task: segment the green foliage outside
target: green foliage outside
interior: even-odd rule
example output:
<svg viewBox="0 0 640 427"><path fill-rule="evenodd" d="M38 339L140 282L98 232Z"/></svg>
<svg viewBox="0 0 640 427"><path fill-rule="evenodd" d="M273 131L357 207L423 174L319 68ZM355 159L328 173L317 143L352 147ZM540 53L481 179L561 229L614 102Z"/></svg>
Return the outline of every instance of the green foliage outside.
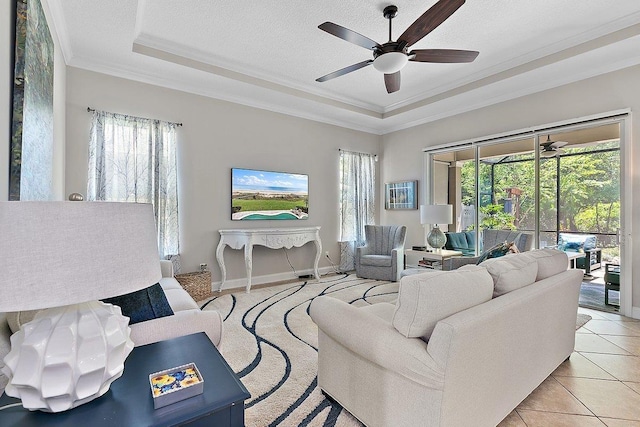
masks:
<svg viewBox="0 0 640 427"><path fill-rule="evenodd" d="M559 157L560 189L559 208L556 196L556 178L558 171L557 158L542 159L540 163L540 231L556 231L556 212L560 212L560 231L572 231L584 233L596 233L615 234L620 226L620 161L619 142L615 141L582 148L566 149L566 154L577 154ZM489 216L481 226L487 228L503 228L506 218L497 218L495 211L496 204L502 212L508 188L516 188L522 191L519 201L519 215L515 222L516 229L531 230L535 229L535 183L534 154L530 153L502 158L492 158L494 183L491 182L491 163L481 162L479 172L480 211L488 210ZM467 162L461 167L462 203L468 205L475 205L475 171L474 162ZM609 244L606 236L598 236L599 243L605 246L613 246L613 238ZM612 151L600 152L592 152L607 149L617 149ZM511 162L515 160L524 160L519 162Z"/></svg>
<svg viewBox="0 0 640 427"><path fill-rule="evenodd" d="M493 229L506 230L508 229L513 230L516 228L514 224L515 217L513 214L505 212L503 206L498 204L489 204L491 205L484 206L480 208L481 218L480 225L481 229Z"/></svg>
<svg viewBox="0 0 640 427"><path fill-rule="evenodd" d="M258 199L254 200L244 199L232 199L232 206L241 208L241 211L250 211L273 210L289 210L301 206L308 207L308 200L304 198L295 199L291 198L286 199L272 198L267 198L263 199Z"/></svg>

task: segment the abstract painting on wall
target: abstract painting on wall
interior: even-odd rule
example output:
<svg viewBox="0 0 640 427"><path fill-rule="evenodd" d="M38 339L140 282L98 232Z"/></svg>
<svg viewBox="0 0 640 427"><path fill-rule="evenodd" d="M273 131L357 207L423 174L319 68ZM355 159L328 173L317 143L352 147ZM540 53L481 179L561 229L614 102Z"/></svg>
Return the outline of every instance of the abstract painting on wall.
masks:
<svg viewBox="0 0 640 427"><path fill-rule="evenodd" d="M15 43L13 81L13 98L9 177L9 200L48 200L52 198L53 152L53 85L54 45L40 0L17 0L15 6Z"/></svg>

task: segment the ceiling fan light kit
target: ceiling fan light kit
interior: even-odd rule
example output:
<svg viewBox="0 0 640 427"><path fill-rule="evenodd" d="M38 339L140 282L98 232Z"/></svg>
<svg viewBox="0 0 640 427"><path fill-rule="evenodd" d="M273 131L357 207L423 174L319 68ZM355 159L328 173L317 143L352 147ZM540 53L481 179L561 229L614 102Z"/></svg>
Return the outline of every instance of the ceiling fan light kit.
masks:
<svg viewBox="0 0 640 427"><path fill-rule="evenodd" d="M400 90L400 72L408 62L454 63L473 62L480 52L475 51L444 49L420 49L408 52L407 48L416 43L440 25L465 3L465 0L440 0L408 27L395 43L392 39L392 20L397 14L398 8L393 5L386 6L383 11L383 17L389 20L389 41L382 45L360 34L339 25L329 22L322 23L318 28L335 36L352 43L373 51L373 59L349 66L316 79L320 83L346 74L367 66L373 63L375 69L383 73L386 89L389 94Z"/></svg>
<svg viewBox="0 0 640 427"><path fill-rule="evenodd" d="M401 70L407 63L409 58L405 53L399 52L389 52L376 57L373 63L375 69L385 74L392 74L397 72Z"/></svg>

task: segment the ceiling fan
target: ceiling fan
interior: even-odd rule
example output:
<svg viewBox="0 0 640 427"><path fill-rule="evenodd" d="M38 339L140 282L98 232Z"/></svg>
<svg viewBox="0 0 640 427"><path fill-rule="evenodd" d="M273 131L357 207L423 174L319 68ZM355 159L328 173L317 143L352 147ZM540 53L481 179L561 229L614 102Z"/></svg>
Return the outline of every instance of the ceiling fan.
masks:
<svg viewBox="0 0 640 427"><path fill-rule="evenodd" d="M547 136L547 141L541 143L542 151L541 149L540 157L547 158L554 157L563 153L565 151L561 148L569 143L565 141L550 141L550 135Z"/></svg>
<svg viewBox="0 0 640 427"><path fill-rule="evenodd" d="M473 62L480 52L474 51L446 49L420 49L409 51L408 48L420 40L440 25L465 3L465 0L440 0L429 9L406 29L396 42L392 41L392 20L397 14L398 8L392 4L384 8L383 17L389 20L389 41L382 45L358 33L331 22L322 23L318 28L342 39L373 51L373 59L360 62L318 78L316 81L323 82L357 70L372 64L376 69L384 74L385 85L388 93L392 93L400 90L400 70L409 62L456 63Z"/></svg>

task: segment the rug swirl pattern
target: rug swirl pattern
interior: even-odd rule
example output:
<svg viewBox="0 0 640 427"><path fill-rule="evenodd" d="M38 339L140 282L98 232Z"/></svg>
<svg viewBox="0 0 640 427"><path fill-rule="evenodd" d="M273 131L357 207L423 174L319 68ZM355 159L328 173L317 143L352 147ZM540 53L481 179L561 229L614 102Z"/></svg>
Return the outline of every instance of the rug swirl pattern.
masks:
<svg viewBox="0 0 640 427"><path fill-rule="evenodd" d="M317 328L308 313L310 303L318 296L329 295L354 305L360 306L382 302L393 302L397 299L398 283L355 278L354 274L325 277L318 281L292 283L254 290L249 295L242 291L213 298L201 304L203 310L218 310L224 318L224 329L221 352L231 367L239 375L252 397L245 402L245 424L249 426L361 426L359 422L337 404L333 404L322 395L317 385Z"/></svg>

